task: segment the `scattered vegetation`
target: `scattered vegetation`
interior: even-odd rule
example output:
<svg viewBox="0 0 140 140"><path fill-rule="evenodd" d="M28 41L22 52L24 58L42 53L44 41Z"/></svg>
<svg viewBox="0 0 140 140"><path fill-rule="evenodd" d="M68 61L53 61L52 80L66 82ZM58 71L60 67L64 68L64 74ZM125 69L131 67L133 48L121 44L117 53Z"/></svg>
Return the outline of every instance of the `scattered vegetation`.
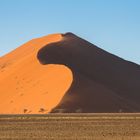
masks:
<svg viewBox="0 0 140 140"><path fill-rule="evenodd" d="M26 113L27 113L28 109L24 109L23 112Z"/></svg>
<svg viewBox="0 0 140 140"><path fill-rule="evenodd" d="M40 108L39 112L42 113L44 113L46 110L47 109L41 108Z"/></svg>

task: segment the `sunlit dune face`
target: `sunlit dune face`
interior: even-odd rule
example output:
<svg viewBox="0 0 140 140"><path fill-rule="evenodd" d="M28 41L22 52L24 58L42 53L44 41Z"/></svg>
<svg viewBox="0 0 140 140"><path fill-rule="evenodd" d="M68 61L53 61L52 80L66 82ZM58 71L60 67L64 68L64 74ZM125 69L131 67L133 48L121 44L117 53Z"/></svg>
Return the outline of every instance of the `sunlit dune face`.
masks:
<svg viewBox="0 0 140 140"><path fill-rule="evenodd" d="M2 88L0 88L0 93L7 93L2 95L1 94L0 103L1 101L0 109L0 113L31 113L35 114L42 113L47 113L58 104L64 95L65 93L69 88L72 82L72 74L70 70L66 67L62 65L55 65L39 66L39 64L35 66L35 63L34 65L32 64L30 68L24 68L24 70L13 73L14 74L10 76L10 81L8 81L8 76L1 84ZM44 112L42 111L41 113L40 109L43 108ZM31 71L33 73L28 73L27 71ZM24 109L27 109L27 112L24 112ZM32 69L35 68L35 70Z"/></svg>
<svg viewBox="0 0 140 140"><path fill-rule="evenodd" d="M1 77L0 82L0 113L5 114L38 114L47 113L51 111L61 100L69 88L70 88L73 78L71 70L67 67L63 65L43 65L38 61L37 57L37 53L40 48L49 43L56 42L62 39L61 35L54 35L46 37L45 37L34 40L29 43L25 44L21 47L10 54L9 54L3 58L0 62L1 65L6 64L4 68L0 68L0 73Z"/></svg>

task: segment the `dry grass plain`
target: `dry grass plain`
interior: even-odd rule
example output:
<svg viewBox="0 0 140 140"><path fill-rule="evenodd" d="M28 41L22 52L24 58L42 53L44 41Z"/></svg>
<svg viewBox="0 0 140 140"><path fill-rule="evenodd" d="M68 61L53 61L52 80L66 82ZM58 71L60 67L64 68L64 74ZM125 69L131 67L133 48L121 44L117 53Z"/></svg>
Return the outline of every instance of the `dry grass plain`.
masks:
<svg viewBox="0 0 140 140"><path fill-rule="evenodd" d="M140 140L140 114L131 114L125 113L113 114L103 114L105 113L97 114L98 113L92 114L82 114L78 113L80 114L59 114L37 115L0 115L0 140Z"/></svg>

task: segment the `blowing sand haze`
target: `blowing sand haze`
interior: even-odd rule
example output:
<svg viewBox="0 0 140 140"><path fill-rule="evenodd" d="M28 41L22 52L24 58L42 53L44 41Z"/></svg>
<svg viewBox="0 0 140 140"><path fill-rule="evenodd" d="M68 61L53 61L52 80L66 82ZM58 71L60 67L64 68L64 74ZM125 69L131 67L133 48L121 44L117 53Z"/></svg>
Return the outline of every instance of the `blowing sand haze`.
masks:
<svg viewBox="0 0 140 140"><path fill-rule="evenodd" d="M46 36L41 38L33 39L10 53L0 58L0 107L0 113L5 114L21 114L25 113L32 114L36 114L54 112L125 112L140 112L140 66L134 63L127 61L109 53L88 42L85 40L80 38L72 33L67 33L65 34L55 34Z"/></svg>

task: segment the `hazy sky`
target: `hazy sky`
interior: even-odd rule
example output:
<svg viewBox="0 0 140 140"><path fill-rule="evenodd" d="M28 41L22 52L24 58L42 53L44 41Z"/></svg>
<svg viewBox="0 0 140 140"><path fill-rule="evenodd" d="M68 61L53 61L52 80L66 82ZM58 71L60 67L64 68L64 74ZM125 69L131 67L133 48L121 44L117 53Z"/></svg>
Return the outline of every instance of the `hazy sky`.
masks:
<svg viewBox="0 0 140 140"><path fill-rule="evenodd" d="M1 56L17 47L31 39L49 34L58 32L62 33L67 32L72 32L84 38L102 48L110 52L120 56L126 59L140 64L140 0L0 0L0 56Z"/></svg>

